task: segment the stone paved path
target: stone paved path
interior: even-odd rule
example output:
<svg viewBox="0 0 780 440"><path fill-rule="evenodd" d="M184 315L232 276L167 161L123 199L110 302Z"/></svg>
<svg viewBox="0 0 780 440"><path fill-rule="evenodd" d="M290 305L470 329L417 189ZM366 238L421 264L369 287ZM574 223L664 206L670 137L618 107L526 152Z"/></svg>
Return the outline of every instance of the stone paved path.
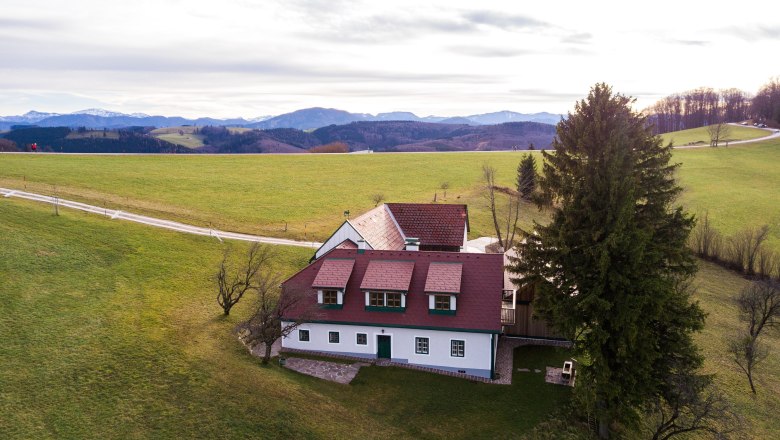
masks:
<svg viewBox="0 0 780 440"><path fill-rule="evenodd" d="M353 364L346 364L307 359L295 358L286 358L285 368L322 379L344 384L349 384L357 374L362 366L367 366L370 364L358 362Z"/></svg>

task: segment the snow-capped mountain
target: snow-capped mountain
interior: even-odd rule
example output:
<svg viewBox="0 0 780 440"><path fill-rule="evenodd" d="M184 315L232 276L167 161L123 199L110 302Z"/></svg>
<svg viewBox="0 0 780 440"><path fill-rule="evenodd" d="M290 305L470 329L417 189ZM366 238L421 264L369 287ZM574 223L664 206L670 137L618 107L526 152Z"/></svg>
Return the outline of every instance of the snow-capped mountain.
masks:
<svg viewBox="0 0 780 440"><path fill-rule="evenodd" d="M0 121L6 122L27 123L34 123L47 118L55 116L59 116L61 114L55 113L40 112L32 110L28 112L23 115L7 116L0 116Z"/></svg>
<svg viewBox="0 0 780 440"><path fill-rule="evenodd" d="M148 117L148 115L141 113L126 114L124 113L111 111L103 109L97 108L91 108L69 113L76 116L80 114L104 117Z"/></svg>

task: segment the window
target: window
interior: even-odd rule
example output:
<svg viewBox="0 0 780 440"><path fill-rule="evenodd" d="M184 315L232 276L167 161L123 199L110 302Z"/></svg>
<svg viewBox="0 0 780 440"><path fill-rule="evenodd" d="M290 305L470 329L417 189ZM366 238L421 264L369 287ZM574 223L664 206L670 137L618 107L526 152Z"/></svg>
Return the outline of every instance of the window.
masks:
<svg viewBox="0 0 780 440"><path fill-rule="evenodd" d="M429 338L417 337L415 339L415 352L418 354L429 354Z"/></svg>
<svg viewBox="0 0 780 440"><path fill-rule="evenodd" d="M323 304L337 304L338 302L338 292L335 290L324 290L323 293Z"/></svg>
<svg viewBox="0 0 780 440"><path fill-rule="evenodd" d="M461 340L451 340L451 357L465 357L465 341Z"/></svg>
<svg viewBox="0 0 780 440"><path fill-rule="evenodd" d="M450 296L448 295L435 295L435 299L434 306L435 310L450 310Z"/></svg>
<svg viewBox="0 0 780 440"><path fill-rule="evenodd" d="M331 331L330 333L329 331L329 343L339 343L339 332L335 332Z"/></svg>
<svg viewBox="0 0 780 440"><path fill-rule="evenodd" d="M384 293L382 292L370 292L369 305L373 307L383 307L384 305Z"/></svg>
<svg viewBox="0 0 780 440"><path fill-rule="evenodd" d="M399 293L386 293L386 307L391 307L400 308L401 306L401 294Z"/></svg>
<svg viewBox="0 0 780 440"><path fill-rule="evenodd" d="M298 334L299 338L299 341L303 342L307 342L310 341L310 337L309 330L299 330Z"/></svg>
<svg viewBox="0 0 780 440"><path fill-rule="evenodd" d="M356 341L357 345L367 345L367 335L364 333L357 333L357 339Z"/></svg>

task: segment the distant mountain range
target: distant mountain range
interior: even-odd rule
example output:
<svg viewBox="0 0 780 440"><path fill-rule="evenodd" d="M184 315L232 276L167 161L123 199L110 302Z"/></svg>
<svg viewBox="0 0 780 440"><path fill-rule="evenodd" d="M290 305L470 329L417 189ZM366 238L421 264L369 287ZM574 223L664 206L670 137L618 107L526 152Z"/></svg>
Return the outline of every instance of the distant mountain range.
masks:
<svg viewBox="0 0 780 440"><path fill-rule="evenodd" d="M31 111L23 115L13 116L0 116L0 130L6 130L14 126L25 125L36 125L42 127L68 127L72 128L85 127L91 129L134 127L138 126L163 128L188 125L203 126L231 126L263 129L286 128L293 128L301 130L311 130L332 125L341 125L353 122L380 121L407 121L452 124L479 125L492 125L510 122L533 122L556 125L564 115L543 112L528 114L505 111L467 116L449 117L430 116L420 117L410 112L398 112L380 113L376 115L348 112L343 110L322 108L318 107L300 110L272 117L268 116L247 119L243 118L224 119L208 118L189 119L181 117L152 116L142 113L127 114L100 109L88 109L66 114L62 114Z"/></svg>
<svg viewBox="0 0 780 440"><path fill-rule="evenodd" d="M166 134L173 134L174 138L166 137L150 127L139 127L104 130L80 128L27 126L16 128L0 136L0 151L30 151L33 143L37 145L38 151L72 153L299 153L323 151L355 151L370 150L381 152L489 151L501 150L548 149L557 131L553 125L534 122L513 122L491 125L477 125L389 120L385 121L359 121L338 125L331 125L308 131L290 128L250 129L238 130L221 126L185 127L161 130ZM201 144L196 146L176 142L185 135L184 129L188 138L201 140Z"/></svg>

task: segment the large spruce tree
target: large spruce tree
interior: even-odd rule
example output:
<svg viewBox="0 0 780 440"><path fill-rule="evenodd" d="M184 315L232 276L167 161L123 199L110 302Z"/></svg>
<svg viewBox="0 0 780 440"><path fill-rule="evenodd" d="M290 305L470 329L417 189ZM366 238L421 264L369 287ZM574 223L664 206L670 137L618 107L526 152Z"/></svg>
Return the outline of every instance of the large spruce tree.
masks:
<svg viewBox="0 0 780 440"><path fill-rule="evenodd" d="M606 84L596 84L585 99L576 104L576 111L558 124L553 153L543 152L544 163L539 182L544 201L552 203L552 221L546 225L536 224L535 228L517 248L519 257L512 259L510 270L515 274L515 284L536 284L535 308L538 314L574 340L580 363L577 381L578 391L587 394L601 423L600 430L603 437L610 421L635 421L641 407L651 399L668 392L665 387L670 377L694 371L701 361L690 334L702 327L704 316L697 304L692 304L686 289L680 288L697 270L686 241L694 220L673 203L680 192L674 178L676 165L670 164L671 146L662 146L660 138L652 135L645 117L630 108L631 98L616 94Z"/></svg>

